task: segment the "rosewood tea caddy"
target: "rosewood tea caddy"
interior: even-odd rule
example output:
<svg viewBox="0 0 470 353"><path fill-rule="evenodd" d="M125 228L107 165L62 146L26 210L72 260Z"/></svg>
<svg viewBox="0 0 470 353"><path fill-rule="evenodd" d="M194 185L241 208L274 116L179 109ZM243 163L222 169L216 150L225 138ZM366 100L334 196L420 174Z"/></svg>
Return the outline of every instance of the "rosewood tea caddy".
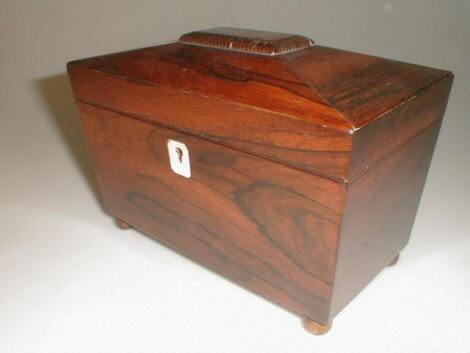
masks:
<svg viewBox="0 0 470 353"><path fill-rule="evenodd" d="M320 46L304 36L226 28L217 28L185 34L174 43L70 62L67 66L105 209L122 228L134 227L222 275L303 317L305 326L310 332L319 334L327 331L335 315L346 305L387 265L395 263L410 234L453 80L451 72Z"/></svg>

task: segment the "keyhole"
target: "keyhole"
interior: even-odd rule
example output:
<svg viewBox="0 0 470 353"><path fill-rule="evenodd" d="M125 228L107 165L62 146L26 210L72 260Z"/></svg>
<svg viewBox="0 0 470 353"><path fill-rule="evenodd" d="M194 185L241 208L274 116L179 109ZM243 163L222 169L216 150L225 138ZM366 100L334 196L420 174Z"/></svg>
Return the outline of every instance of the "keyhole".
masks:
<svg viewBox="0 0 470 353"><path fill-rule="evenodd" d="M180 163L182 163L183 153L182 149L180 147L176 147L176 149L175 149L178 156L178 159Z"/></svg>

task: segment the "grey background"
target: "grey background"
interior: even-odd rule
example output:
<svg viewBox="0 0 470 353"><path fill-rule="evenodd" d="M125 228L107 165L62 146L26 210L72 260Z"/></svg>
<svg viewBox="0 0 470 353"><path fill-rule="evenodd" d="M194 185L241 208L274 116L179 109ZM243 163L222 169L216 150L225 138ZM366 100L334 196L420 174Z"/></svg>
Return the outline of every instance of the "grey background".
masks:
<svg viewBox="0 0 470 353"><path fill-rule="evenodd" d="M470 239L469 232L470 126L468 116L470 105L470 1L464 1L186 1L53 1L0 0L0 352L275 352L470 352ZM298 318L203 269L135 231L120 232L101 210L91 169L78 124L76 109L65 72L65 63L69 60L157 44L173 40L185 32L214 26L231 26L305 34L321 44L451 70L456 78L410 243L395 268L385 270L336 318L332 331L324 337L308 336L302 329Z"/></svg>

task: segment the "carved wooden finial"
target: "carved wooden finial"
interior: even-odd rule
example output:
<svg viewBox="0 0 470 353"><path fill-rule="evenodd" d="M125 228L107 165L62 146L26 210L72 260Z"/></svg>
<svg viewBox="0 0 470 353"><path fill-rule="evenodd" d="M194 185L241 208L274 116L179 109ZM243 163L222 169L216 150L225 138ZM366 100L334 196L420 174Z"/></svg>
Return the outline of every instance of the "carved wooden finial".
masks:
<svg viewBox="0 0 470 353"><path fill-rule="evenodd" d="M271 32L223 27L199 31L191 32L181 36L179 41L186 44L230 50L249 53L267 55L277 55L284 54L303 49L311 46L315 43L310 39L299 35Z"/></svg>

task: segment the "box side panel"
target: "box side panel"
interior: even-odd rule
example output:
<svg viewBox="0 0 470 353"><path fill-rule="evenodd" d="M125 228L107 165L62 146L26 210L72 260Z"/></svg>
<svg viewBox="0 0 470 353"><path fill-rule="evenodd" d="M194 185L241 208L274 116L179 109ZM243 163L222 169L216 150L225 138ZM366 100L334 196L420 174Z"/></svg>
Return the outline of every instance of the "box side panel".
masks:
<svg viewBox="0 0 470 353"><path fill-rule="evenodd" d="M86 104L79 104L80 114L96 171L105 209L113 216L122 219L145 233L209 268L300 315L310 317L320 322L327 322L334 270L338 231L344 195L342 184L185 134ZM168 138L184 143L188 149L191 169L191 179L180 176L171 171L167 146Z"/></svg>
<svg viewBox="0 0 470 353"><path fill-rule="evenodd" d="M350 175L349 179L356 177L382 158L405 142L426 129L438 120L442 118L447 104L448 98L453 80L451 75L444 80L421 92L410 100L405 102L400 106L394 109L384 116L372 123L357 131L354 135Z"/></svg>
<svg viewBox="0 0 470 353"><path fill-rule="evenodd" d="M258 108L224 100L215 96L181 90L177 88L155 84L151 85L75 66L69 66L69 73L77 100L152 122L238 149L276 161L291 165L297 168L336 179L344 179L348 172L352 138L350 134L329 129L320 125L315 125L312 120L274 113ZM271 99L266 94L266 100Z"/></svg>
<svg viewBox="0 0 470 353"><path fill-rule="evenodd" d="M346 190L346 198L343 222L341 226L337 264L330 317L333 317L350 301L398 254L408 241L415 217L441 123L441 119L401 148L382 160L371 170L349 184Z"/></svg>

